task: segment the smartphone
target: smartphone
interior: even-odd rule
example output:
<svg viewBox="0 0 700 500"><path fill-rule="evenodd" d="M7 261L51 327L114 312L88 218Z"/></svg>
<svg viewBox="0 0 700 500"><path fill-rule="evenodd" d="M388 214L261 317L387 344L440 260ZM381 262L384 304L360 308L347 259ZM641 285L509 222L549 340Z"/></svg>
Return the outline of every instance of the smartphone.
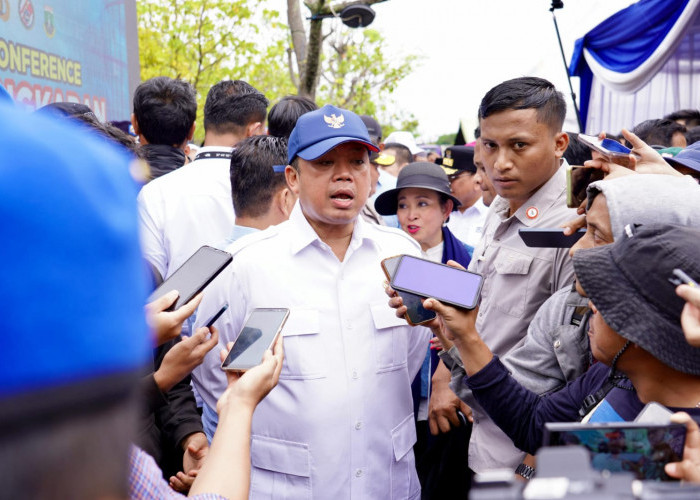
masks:
<svg viewBox="0 0 700 500"><path fill-rule="evenodd" d="M230 306L227 304L223 304L225 305L221 307L218 312L213 315L205 325L207 328L211 328L213 325L219 318L228 308Z"/></svg>
<svg viewBox="0 0 700 500"><path fill-rule="evenodd" d="M582 228L570 235L564 235L564 228L519 228L519 235L526 245L530 247L557 248L569 248L575 244L579 239L585 235L586 229Z"/></svg>
<svg viewBox="0 0 700 500"><path fill-rule="evenodd" d="M568 165L566 172L567 200L567 206L570 208L578 208L587 197L587 188L590 183L604 179L604 172L600 169L582 166Z"/></svg>
<svg viewBox="0 0 700 500"><path fill-rule="evenodd" d="M178 290L180 296L168 310L175 310L187 303L202 290L231 263L232 257L229 253L209 246L202 246L153 292L148 299L149 303L174 290Z"/></svg>
<svg viewBox="0 0 700 500"><path fill-rule="evenodd" d="M634 422L616 422L603 424L561 423L545 423L545 446L580 445L589 451L592 467L597 470L606 470L610 472L633 472L636 478L642 480L673 480L663 471L666 463L680 461L683 455L686 433L685 424L642 424Z"/></svg>
<svg viewBox="0 0 700 500"><path fill-rule="evenodd" d="M579 134L577 137L579 141L586 145L591 149L598 152L605 157L608 161L628 167L630 154L637 155L617 141L608 138L601 140L596 137L583 134Z"/></svg>
<svg viewBox="0 0 700 500"><path fill-rule="evenodd" d="M256 308L250 314L222 365L222 369L232 371L243 372L261 363L264 352L272 347L281 331L289 315L289 309L283 308Z"/></svg>
<svg viewBox="0 0 700 500"><path fill-rule="evenodd" d="M483 279L481 275L408 255L402 255L391 281L391 286L396 290L415 294L425 298L432 297L447 304L467 309L473 309L478 305Z"/></svg>
<svg viewBox="0 0 700 500"><path fill-rule="evenodd" d="M404 317L410 325L415 326L428 322L436 317L436 312L425 309L422 304L422 297L411 293L401 291L397 291L398 295L403 299L403 304L407 307L407 311ZM402 256L395 256L382 260L381 265L384 272L388 280L391 281Z"/></svg>

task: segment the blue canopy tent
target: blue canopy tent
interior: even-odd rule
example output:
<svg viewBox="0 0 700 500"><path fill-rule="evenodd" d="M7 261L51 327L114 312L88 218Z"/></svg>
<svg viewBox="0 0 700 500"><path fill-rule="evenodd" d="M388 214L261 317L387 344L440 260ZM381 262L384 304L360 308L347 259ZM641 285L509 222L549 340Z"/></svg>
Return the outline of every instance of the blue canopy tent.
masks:
<svg viewBox="0 0 700 500"><path fill-rule="evenodd" d="M676 110L689 108L700 109L700 5L700 0L641 0L606 19L576 42L569 69L570 75L580 77L580 107L585 132L596 134L601 131L616 133L623 127L630 128L646 119L657 118Z"/></svg>

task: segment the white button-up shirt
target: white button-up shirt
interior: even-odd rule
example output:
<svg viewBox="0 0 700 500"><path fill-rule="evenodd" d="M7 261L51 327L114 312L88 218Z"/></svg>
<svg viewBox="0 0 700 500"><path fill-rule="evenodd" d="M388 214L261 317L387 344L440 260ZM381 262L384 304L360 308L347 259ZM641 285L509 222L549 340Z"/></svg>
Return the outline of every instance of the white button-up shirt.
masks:
<svg viewBox="0 0 700 500"><path fill-rule="evenodd" d="M158 271L164 279L168 277L190 257L203 244L214 246L229 237L235 221L230 182L230 159L213 157L199 159L152 181L144 186L138 196L142 249L145 257ZM234 148L209 146L201 148L197 154L200 158L208 153L230 153Z"/></svg>
<svg viewBox="0 0 700 500"><path fill-rule="evenodd" d="M285 356L279 384L258 406L253 418L251 454L251 498L322 499L418 499L420 495L412 448L416 438L410 385L423 360L431 333L424 327L411 327L393 313L382 285L385 278L379 263L384 258L406 253L419 256L419 246L400 230L372 225L358 218L348 249L342 263L312 229L297 202L289 221L233 243L227 250L235 256L232 265L206 290L198 318L206 318L226 301L231 306L217 323L221 345L235 339L252 309L259 307L289 307L289 318L283 329ZM208 404L212 404L226 386L222 372L219 387L199 387L195 370L195 385Z"/></svg>
<svg viewBox="0 0 700 500"><path fill-rule="evenodd" d="M482 236L489 207L484 204L482 198L479 198L474 204L463 212L456 210L450 213L449 221L446 224L455 237L474 248L479 244Z"/></svg>

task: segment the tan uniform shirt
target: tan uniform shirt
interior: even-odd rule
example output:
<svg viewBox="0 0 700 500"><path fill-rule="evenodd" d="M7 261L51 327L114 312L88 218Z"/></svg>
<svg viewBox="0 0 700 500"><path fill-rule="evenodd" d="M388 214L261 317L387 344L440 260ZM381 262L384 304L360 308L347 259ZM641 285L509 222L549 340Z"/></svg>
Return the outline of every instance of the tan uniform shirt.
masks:
<svg viewBox="0 0 700 500"><path fill-rule="evenodd" d="M512 215L508 218L509 202L501 197L496 198L486 219L483 237L475 249L469 270L482 274L485 278L476 326L483 340L496 355L503 356L523 339L530 323L539 308L554 292L573 283L573 264L568 254L568 249L540 248L526 247L517 230L528 227L554 228L576 217L576 210L566 207L565 170L564 163L555 174ZM466 402L474 409L474 424L469 451L469 466L476 472L497 468L517 466L523 456L472 399Z"/></svg>

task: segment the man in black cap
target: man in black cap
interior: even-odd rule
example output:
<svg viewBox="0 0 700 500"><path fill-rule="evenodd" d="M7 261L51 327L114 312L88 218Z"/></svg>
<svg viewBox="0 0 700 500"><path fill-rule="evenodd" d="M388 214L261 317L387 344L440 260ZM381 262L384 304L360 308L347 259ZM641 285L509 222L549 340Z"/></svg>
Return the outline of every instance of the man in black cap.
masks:
<svg viewBox="0 0 700 500"><path fill-rule="evenodd" d="M480 240L488 208L482 201L482 192L476 174L477 168L474 162L474 146L451 146L445 150L444 158L436 159L436 163L441 164L448 176L452 193L462 203L451 214L447 225L455 236L472 247L476 247Z"/></svg>

